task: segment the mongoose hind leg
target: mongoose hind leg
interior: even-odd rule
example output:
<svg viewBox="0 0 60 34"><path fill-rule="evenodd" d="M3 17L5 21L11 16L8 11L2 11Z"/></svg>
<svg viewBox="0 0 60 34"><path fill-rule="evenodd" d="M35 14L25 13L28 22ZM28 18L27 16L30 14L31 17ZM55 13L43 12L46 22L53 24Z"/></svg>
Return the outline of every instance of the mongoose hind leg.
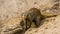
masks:
<svg viewBox="0 0 60 34"><path fill-rule="evenodd" d="M38 15L37 17L32 20L32 21L35 25L35 27L39 27L41 23L41 15Z"/></svg>
<svg viewBox="0 0 60 34"><path fill-rule="evenodd" d="M36 27L39 27L41 23L41 15L39 15L38 17L37 15L36 22Z"/></svg>

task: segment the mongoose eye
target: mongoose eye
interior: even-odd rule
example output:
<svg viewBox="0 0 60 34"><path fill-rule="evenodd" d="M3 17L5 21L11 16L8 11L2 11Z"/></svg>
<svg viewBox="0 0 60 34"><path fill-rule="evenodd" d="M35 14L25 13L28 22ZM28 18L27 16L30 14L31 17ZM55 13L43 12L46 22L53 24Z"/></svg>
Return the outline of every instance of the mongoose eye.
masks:
<svg viewBox="0 0 60 34"><path fill-rule="evenodd" d="M24 21L22 20L20 23L21 27L22 26L24 25Z"/></svg>
<svg viewBox="0 0 60 34"><path fill-rule="evenodd" d="M36 20L33 20L33 22L36 22Z"/></svg>

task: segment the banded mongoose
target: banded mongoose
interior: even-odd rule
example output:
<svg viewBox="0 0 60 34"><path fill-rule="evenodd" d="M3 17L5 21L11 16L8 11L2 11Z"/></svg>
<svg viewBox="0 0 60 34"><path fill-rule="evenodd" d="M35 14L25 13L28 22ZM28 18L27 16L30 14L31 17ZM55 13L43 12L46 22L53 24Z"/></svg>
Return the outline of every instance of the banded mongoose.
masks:
<svg viewBox="0 0 60 34"><path fill-rule="evenodd" d="M32 8L23 13L23 20L22 20L20 25L22 26L24 30L26 30L30 28L32 23L34 23L36 27L39 27L42 19L49 17L56 16L56 15L49 16L45 16L41 14L40 10L36 8Z"/></svg>

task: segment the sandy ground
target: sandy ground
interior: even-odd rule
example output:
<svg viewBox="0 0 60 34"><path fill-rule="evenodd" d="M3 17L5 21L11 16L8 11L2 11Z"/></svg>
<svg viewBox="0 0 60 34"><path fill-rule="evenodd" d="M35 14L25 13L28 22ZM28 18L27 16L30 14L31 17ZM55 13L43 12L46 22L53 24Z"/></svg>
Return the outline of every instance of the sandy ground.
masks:
<svg viewBox="0 0 60 34"><path fill-rule="evenodd" d="M48 15L46 14L51 15L53 14L60 15L60 0L0 0L0 26L1 24L0 29L0 34L5 34L3 31L7 28L13 28L11 29L15 28L19 23L20 25L20 19L21 21L20 17L22 13L29 9L34 7L39 9L40 11L41 9L41 13L44 15ZM58 17L54 17L50 19L51 18L47 19L50 21L46 22L45 21L44 19L44 24L42 26L35 30L35 27L34 30L30 31L27 31L26 34L30 34L32 33L33 34L60 34L60 16ZM37 29L39 31L35 33L34 33ZM54 19L51 21L49 20ZM55 8L54 9L54 7L55 7ZM53 21L54 20L56 21ZM54 23L55 23L55 24L54 25ZM46 29L46 27L47 27L47 28ZM34 32L32 32L32 31L33 31ZM27 33L27 32L28 32L29 33ZM6 34L7 34L7 33L6 32ZM30 33L30 32L31 32L31 33Z"/></svg>

